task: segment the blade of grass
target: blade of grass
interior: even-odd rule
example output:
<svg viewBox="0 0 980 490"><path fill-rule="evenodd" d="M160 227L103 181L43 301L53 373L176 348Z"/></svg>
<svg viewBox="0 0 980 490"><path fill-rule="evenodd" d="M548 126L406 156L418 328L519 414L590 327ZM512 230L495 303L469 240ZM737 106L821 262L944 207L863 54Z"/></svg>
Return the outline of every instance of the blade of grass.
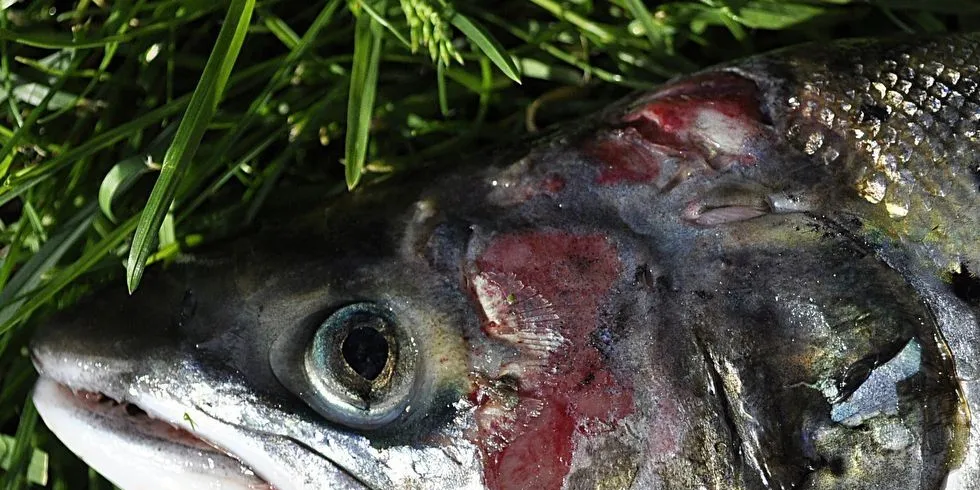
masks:
<svg viewBox="0 0 980 490"><path fill-rule="evenodd" d="M24 235L25 237L28 228L24 222L28 219L22 215L17 229L4 255L0 261L0 292L5 288L16 267L20 267L20 254L25 252ZM0 349L0 355L2 355L2 349ZM29 253L31 251L25 250Z"/></svg>
<svg viewBox="0 0 980 490"><path fill-rule="evenodd" d="M408 39L385 19L383 15L373 9L368 2L361 2L359 6L379 24L394 35L397 40L407 48L411 49L412 45Z"/></svg>
<svg viewBox="0 0 980 490"><path fill-rule="evenodd" d="M155 162L159 160L172 143L174 131L176 126L169 126L150 144L150 148L146 151L125 159L112 167L103 179L99 189L98 199L99 205L104 215L114 222L118 221L112 210L112 204L117 197L125 193L138 181L140 177L154 170Z"/></svg>
<svg viewBox="0 0 980 490"><path fill-rule="evenodd" d="M475 120L475 125L474 130L479 130L484 121L489 110L490 98L492 90L493 71L487 58L481 58L480 63L482 84L479 99L479 108Z"/></svg>
<svg viewBox="0 0 980 490"><path fill-rule="evenodd" d="M648 10L641 0L625 0L625 3L635 19L639 20L644 29L645 33L653 46L660 46L664 43L655 35L659 28Z"/></svg>
<svg viewBox="0 0 980 490"><path fill-rule="evenodd" d="M27 293L35 289L41 282L43 275L57 264L65 253L83 234L88 228L95 216L96 207L93 203L83 208L71 219L62 226L57 234L51 237L11 278L0 293L0 324L7 322L24 301Z"/></svg>
<svg viewBox="0 0 980 490"><path fill-rule="evenodd" d="M29 189L44 181L53 174L72 164L109 147L131 136L135 133L183 110L189 103L191 96L185 95L121 125L101 133L88 140L83 144L54 157L42 164L25 170L17 174L0 187L0 206L19 196ZM254 77L258 73L266 72L271 66L278 66L283 60L278 57L252 66L232 77L231 84L237 90L245 90L261 79Z"/></svg>
<svg viewBox="0 0 980 490"><path fill-rule="evenodd" d="M285 46L291 50L295 49L300 40L299 36L293 31L287 23L280 18L269 15L262 15L263 19L263 23Z"/></svg>
<svg viewBox="0 0 980 490"><path fill-rule="evenodd" d="M199 188L205 177L212 174L214 170L220 168L223 159L240 140L242 136L252 125L263 107L267 105L276 91L281 89L289 83L289 79L298 64L312 49L324 28L333 21L337 10L341 4L342 0L331 0L324 5L308 29L281 63L274 74L257 97L253 99L244 115L237 121L235 129L224 135L215 145L214 157L204 163L193 184L188 186L195 197L192 204L181 213L190 213L205 201L218 188L213 185L203 192Z"/></svg>
<svg viewBox="0 0 980 490"><path fill-rule="evenodd" d="M457 28L505 74L516 83L521 84L519 68L513 59L496 39L481 25L460 13L456 13L450 22Z"/></svg>
<svg viewBox="0 0 980 490"><path fill-rule="evenodd" d="M197 87L192 95L187 111L181 121L173 143L164 158L159 176L146 205L137 228L127 264L127 287L131 293L135 290L143 274L146 260L151 254L156 236L173 199L181 174L189 164L216 110L233 66L236 61L249 26L256 0L233 0Z"/></svg>
<svg viewBox="0 0 980 490"><path fill-rule="evenodd" d="M71 283L78 277L93 267L119 246L136 228L139 216L132 217L110 233L96 244L87 249L81 257L73 263L61 269L46 283L33 291L23 305L0 325L0 334L5 333L17 323L27 318L35 309L51 300L54 296Z"/></svg>
<svg viewBox="0 0 980 490"><path fill-rule="evenodd" d="M49 458L46 452L39 449L33 449L31 455L27 470L27 482L39 485L47 485L48 475L48 462ZM9 471L13 462L14 450L16 443L16 439L4 434L0 434L0 468Z"/></svg>
<svg viewBox="0 0 980 490"><path fill-rule="evenodd" d="M24 403L10 456L11 460L8 470L0 481L0 488L7 490L19 490L26 486L25 479L33 454L33 448L31 442L34 435L38 417L37 412L29 396Z"/></svg>
<svg viewBox="0 0 980 490"><path fill-rule="evenodd" d="M787 2L783 3L762 1L750 1L739 9L736 17L739 23L750 28L777 30L782 29L811 20L827 12L824 8L818 6Z"/></svg>
<svg viewBox="0 0 980 490"><path fill-rule="evenodd" d="M3 180L7 172L11 158L21 139L27 136L32 129L34 124L47 109L47 106L61 90L68 79L67 76L59 77L43 98L31 111L23 123L0 150L0 161L4 162L0 168L0 180ZM84 59L84 56L75 56L71 63L70 68L66 71L70 72L76 70Z"/></svg>
<svg viewBox="0 0 980 490"><path fill-rule="evenodd" d="M176 23L181 24L189 23L207 14L206 10L197 13L144 26L139 29L123 34L113 35L92 39L76 39L73 34L69 34L59 31L45 31L24 33L7 30L0 30L0 40L8 40L29 46L45 49L83 49L100 48L113 43L126 43L142 37L147 37L167 31Z"/></svg>
<svg viewBox="0 0 980 490"><path fill-rule="evenodd" d="M550 12L557 18L569 22L584 33L592 36L601 43L610 43L616 40L616 36L612 34L609 30L576 13L565 9L564 2L560 3L553 0L529 0L533 3Z"/></svg>
<svg viewBox="0 0 980 490"><path fill-rule="evenodd" d="M13 89L13 82L15 77L11 70L10 58L7 40L0 40L0 72L4 73L3 80L3 89L6 94L12 93ZM17 106L15 99L12 97L6 97L9 107L9 113L18 127L23 126L23 119ZM8 16L4 13L0 11L0 29L4 30L8 29Z"/></svg>
<svg viewBox="0 0 980 490"><path fill-rule="evenodd" d="M448 100L445 69L445 65L438 62L436 75L437 79L438 101L439 103L440 113L445 117L449 116L450 112Z"/></svg>
<svg viewBox="0 0 980 490"><path fill-rule="evenodd" d="M354 51L349 92L347 119L347 129L345 141L345 178L349 189L355 188L361 177L366 158L369 135L376 94L383 34L383 28L369 15L363 12L357 18L355 32Z"/></svg>
<svg viewBox="0 0 980 490"><path fill-rule="evenodd" d="M151 164L152 160L149 156L137 155L124 160L112 167L103 180L99 192L98 201L103 214L113 222L117 221L112 209L112 204L116 197L123 194L137 182L140 177L152 171Z"/></svg>

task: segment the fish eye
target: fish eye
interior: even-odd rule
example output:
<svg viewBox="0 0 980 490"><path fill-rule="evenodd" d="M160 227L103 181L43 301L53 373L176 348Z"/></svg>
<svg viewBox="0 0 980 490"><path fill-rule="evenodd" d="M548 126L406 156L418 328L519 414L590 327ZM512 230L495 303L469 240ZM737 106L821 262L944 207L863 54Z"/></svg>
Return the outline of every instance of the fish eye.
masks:
<svg viewBox="0 0 980 490"><path fill-rule="evenodd" d="M350 304L334 312L321 323L304 353L302 367L308 386L313 388L313 396L307 397L307 402L332 421L360 429L374 429L389 423L400 415L408 404L416 375L417 355L413 340L405 328L399 327L391 312L373 303Z"/></svg>

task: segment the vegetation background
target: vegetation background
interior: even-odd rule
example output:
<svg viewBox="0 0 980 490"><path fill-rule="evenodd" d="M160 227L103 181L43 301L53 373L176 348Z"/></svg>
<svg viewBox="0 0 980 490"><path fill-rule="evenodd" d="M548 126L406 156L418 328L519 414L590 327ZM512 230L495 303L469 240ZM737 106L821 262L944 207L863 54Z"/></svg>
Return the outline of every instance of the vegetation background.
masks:
<svg viewBox="0 0 980 490"><path fill-rule="evenodd" d="M685 0L658 2L635 0L93 0L0 0L0 377L0 490L44 484L56 489L113 488L68 452L40 423L27 395L36 376L25 347L35 324L105 282L124 281L137 288L145 263L165 262L194 247L241 231L263 216L284 219L330 197L436 161L452 164L485 156L474 149L512 141L545 126L585 114L629 93L711 64L790 44L848 37L977 29L980 25L980 4L970 0Z"/></svg>

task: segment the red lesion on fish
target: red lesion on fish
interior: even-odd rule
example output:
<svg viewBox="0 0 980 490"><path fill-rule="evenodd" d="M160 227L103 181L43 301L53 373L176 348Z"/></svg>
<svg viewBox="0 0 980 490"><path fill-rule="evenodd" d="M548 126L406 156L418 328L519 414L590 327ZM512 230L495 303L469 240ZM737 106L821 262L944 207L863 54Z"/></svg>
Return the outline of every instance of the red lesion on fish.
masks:
<svg viewBox="0 0 980 490"><path fill-rule="evenodd" d="M621 265L616 247L604 236L538 232L506 235L494 239L476 262L477 274L469 279L486 317L484 329L488 336L511 345L516 353L511 361L502 363L500 372L476 379L472 399L476 406L477 428L469 437L483 451L486 484L491 488L560 488L570 467L576 437L592 437L614 430L618 421L633 411L633 389L610 369L590 339L599 322L599 311L619 274Z"/></svg>
<svg viewBox="0 0 980 490"><path fill-rule="evenodd" d="M496 205L503 206L510 206L520 204L540 195L554 196L563 190L566 184L565 177L556 173L549 173L543 176L538 175L530 171L533 158L525 157L510 165L494 175L490 183L491 189L487 199Z"/></svg>
<svg viewBox="0 0 980 490"><path fill-rule="evenodd" d="M624 126L601 133L585 145L584 151L601 162L597 183L606 185L624 183L656 183L661 189L668 190L696 172L723 171L734 165L750 165L756 162L753 146L767 123L760 109L757 86L752 81L732 73L710 73L691 78L666 86L655 94L650 102L623 117Z"/></svg>
<svg viewBox="0 0 980 490"><path fill-rule="evenodd" d="M500 375L511 375L524 378L543 375L553 361L551 357L561 351L568 343L561 333L560 319L553 304L534 289L525 285L512 273L482 272L472 279L473 288L483 309L486 320L483 325L484 332L491 338L509 343L517 349L518 357L502 367Z"/></svg>
<svg viewBox="0 0 980 490"><path fill-rule="evenodd" d="M587 153L604 163L598 176L596 182L603 185L624 182L642 183L655 181L660 175L661 163L664 159L678 156L678 152L667 146L654 144L643 136L632 126L621 129L616 129L601 135L584 149Z"/></svg>

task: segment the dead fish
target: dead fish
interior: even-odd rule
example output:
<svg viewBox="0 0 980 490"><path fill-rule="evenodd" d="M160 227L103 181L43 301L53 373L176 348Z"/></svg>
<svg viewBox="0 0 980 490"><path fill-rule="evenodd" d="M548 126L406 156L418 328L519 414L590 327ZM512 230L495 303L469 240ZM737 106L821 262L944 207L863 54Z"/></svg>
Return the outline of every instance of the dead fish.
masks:
<svg viewBox="0 0 980 490"><path fill-rule="evenodd" d="M778 51L671 81L495 160L457 167L444 175L366 189L291 223L272 226L149 275L135 296L108 290L51 321L37 333L32 353L40 374L33 398L43 419L68 447L122 488L620 489L813 489L980 489L980 430L971 417L980 406L977 278L969 272L980 270L980 91L980 34L811 45Z"/></svg>

